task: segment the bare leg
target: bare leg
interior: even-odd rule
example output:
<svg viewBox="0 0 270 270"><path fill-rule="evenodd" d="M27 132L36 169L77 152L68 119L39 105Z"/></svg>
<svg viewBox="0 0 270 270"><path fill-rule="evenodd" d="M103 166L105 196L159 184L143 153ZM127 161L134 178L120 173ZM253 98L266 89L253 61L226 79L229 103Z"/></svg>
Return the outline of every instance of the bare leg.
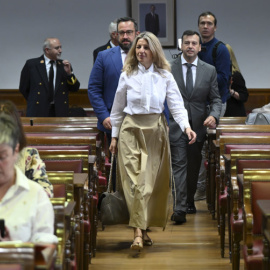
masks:
<svg viewBox="0 0 270 270"><path fill-rule="evenodd" d="M132 246L131 244L131 249L135 250L139 250L143 248L143 237L142 230L139 228L134 228L134 240Z"/></svg>

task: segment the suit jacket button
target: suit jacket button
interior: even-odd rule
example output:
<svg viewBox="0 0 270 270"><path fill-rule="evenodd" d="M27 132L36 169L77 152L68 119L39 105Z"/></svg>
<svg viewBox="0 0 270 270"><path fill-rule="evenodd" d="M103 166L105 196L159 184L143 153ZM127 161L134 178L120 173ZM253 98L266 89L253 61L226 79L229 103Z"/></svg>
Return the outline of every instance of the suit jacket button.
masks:
<svg viewBox="0 0 270 270"><path fill-rule="evenodd" d="M62 93L65 95L65 92Z"/></svg>
<svg viewBox="0 0 270 270"><path fill-rule="evenodd" d="M62 85L65 83L61 82L61 86Z"/></svg>
<svg viewBox="0 0 270 270"><path fill-rule="evenodd" d="M38 95L40 95L40 92L38 92Z"/></svg>
<svg viewBox="0 0 270 270"><path fill-rule="evenodd" d="M38 100L36 103L37 104L39 104Z"/></svg>
<svg viewBox="0 0 270 270"><path fill-rule="evenodd" d="M67 104L66 100L64 103Z"/></svg>
<svg viewBox="0 0 270 270"><path fill-rule="evenodd" d="M39 84L40 85L42 85L41 81Z"/></svg>

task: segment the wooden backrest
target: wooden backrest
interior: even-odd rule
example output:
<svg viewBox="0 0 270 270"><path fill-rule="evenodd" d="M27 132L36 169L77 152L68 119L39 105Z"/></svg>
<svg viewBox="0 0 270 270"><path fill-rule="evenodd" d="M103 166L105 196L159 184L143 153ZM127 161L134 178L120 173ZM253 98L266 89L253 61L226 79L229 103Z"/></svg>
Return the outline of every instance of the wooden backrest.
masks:
<svg viewBox="0 0 270 270"><path fill-rule="evenodd" d="M243 149L244 148L248 148L248 145L262 145L257 147L263 147L260 149L264 149L265 148L264 145L266 145L270 144L270 136L265 136L261 135L255 136L227 136L221 135L219 139L219 147L220 155L222 155L226 153L225 150L225 145L244 145Z"/></svg>
<svg viewBox="0 0 270 270"><path fill-rule="evenodd" d="M54 196L57 197L63 197L63 193L65 192L65 195L66 201L74 201L74 187L73 183L74 179L74 172L70 171L48 171L47 173L49 181L53 184L52 185L56 187L55 189L54 187Z"/></svg>
<svg viewBox="0 0 270 270"><path fill-rule="evenodd" d="M237 174L243 174L243 169L246 168L267 168L264 166L269 166L270 169L270 166L266 163L270 162L270 149L260 149L254 148L256 149L231 149L230 156L231 154L231 178L237 179L236 178Z"/></svg>
<svg viewBox="0 0 270 270"><path fill-rule="evenodd" d="M260 209L257 203L257 200L263 200L270 199L270 169L244 169L243 173L244 185L244 207L247 218L248 218L247 213L253 213L253 235L262 234L261 227L262 218L262 214Z"/></svg>
<svg viewBox="0 0 270 270"><path fill-rule="evenodd" d="M82 133L97 134L100 132L97 128L95 122L94 124L90 123L92 124L80 125L82 124L74 125L50 125L46 124L44 125L28 126L24 125L23 128L25 133Z"/></svg>
<svg viewBox="0 0 270 270"><path fill-rule="evenodd" d="M270 125L244 125L241 124L237 125L218 125L216 128L216 138L218 139L222 134L225 135L229 133L237 133L240 135L245 135L245 133L251 133L255 135L257 133L268 133L269 136L270 132Z"/></svg>
<svg viewBox="0 0 270 270"><path fill-rule="evenodd" d="M69 135L71 134L53 134L47 133L49 134L42 133L44 134L34 134L28 133L27 135L27 139L28 145L35 146L33 147L37 148L36 146L44 145L48 148L48 145L67 146L72 145L81 146L79 145L84 146L82 145L89 147L89 154L95 155L96 153L96 136L92 136L80 134L79 135L75 134Z"/></svg>
<svg viewBox="0 0 270 270"><path fill-rule="evenodd" d="M76 125L80 124L93 123L97 123L97 118L95 117L21 117L21 121L23 125L27 124L31 125L48 124L57 124L55 125L63 124L67 124L71 125L75 124Z"/></svg>
<svg viewBox="0 0 270 270"><path fill-rule="evenodd" d="M72 171L75 173L82 173L83 171L83 161L79 159L77 160L61 160L63 159L47 160L45 159L43 160L46 166L46 171Z"/></svg>
<svg viewBox="0 0 270 270"><path fill-rule="evenodd" d="M12 262L14 264L18 264L22 266L22 269L28 270L34 270L34 259L35 255L34 244L32 243L25 243L15 244L4 242L6 243L0 243L0 264L8 264Z"/></svg>
<svg viewBox="0 0 270 270"><path fill-rule="evenodd" d="M73 220L74 214L75 202L66 202L65 198L51 198L50 200L53 206L55 215L55 233L58 238L57 254L56 263L57 269L71 269L63 267L67 262L70 263L70 259L65 256L70 256L72 250L67 250L68 247L72 248L76 247L71 235L72 233L72 227L75 225Z"/></svg>
<svg viewBox="0 0 270 270"><path fill-rule="evenodd" d="M88 159L89 155L88 150L78 149L80 150L68 149L53 149L55 150L47 149L39 149L39 152L40 156L44 161L46 165L46 170L50 171L54 169L51 169L53 165L52 162L56 161L58 163L57 167L60 162L58 161L63 161L68 163L66 163L69 167L68 162L71 161L75 164L73 161L81 161L82 169L82 171L75 171L72 169L68 170L70 171L79 172L83 172L88 173L88 167L89 169L88 163ZM69 169L64 167L64 168L62 169L56 169L53 171L64 171ZM48 168L47 164L50 164Z"/></svg>
<svg viewBox="0 0 270 270"><path fill-rule="evenodd" d="M225 125L240 124L245 124L246 117L220 117L219 120L219 125Z"/></svg>

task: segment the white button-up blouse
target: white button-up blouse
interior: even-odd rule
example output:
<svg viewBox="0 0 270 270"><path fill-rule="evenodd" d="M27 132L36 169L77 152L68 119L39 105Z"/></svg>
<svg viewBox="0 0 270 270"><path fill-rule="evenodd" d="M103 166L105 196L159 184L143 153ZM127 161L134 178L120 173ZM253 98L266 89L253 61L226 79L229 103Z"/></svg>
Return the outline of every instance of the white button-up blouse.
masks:
<svg viewBox="0 0 270 270"><path fill-rule="evenodd" d="M139 64L138 67L138 72L129 76L124 72L121 74L112 109L110 117L112 125L112 137L118 137L120 127L126 114L150 114L154 113L159 114L163 112L165 99L166 99L170 111L173 117L180 127L183 133L187 127L190 127L188 120L188 115L184 105L183 100L175 80L174 79L172 74L166 70L154 68L153 63L149 69L145 69L143 65Z"/></svg>

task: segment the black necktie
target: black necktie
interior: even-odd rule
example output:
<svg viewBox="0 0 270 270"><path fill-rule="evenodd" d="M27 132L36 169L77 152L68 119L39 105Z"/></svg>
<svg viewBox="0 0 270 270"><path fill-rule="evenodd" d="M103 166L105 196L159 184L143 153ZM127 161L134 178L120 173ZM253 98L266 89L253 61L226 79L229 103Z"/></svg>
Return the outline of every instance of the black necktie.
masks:
<svg viewBox="0 0 270 270"><path fill-rule="evenodd" d="M193 89L193 82L192 69L191 71L192 64L188 63L186 63L187 68L186 79L186 89L188 94L192 94L191 93Z"/></svg>
<svg viewBox="0 0 270 270"><path fill-rule="evenodd" d="M49 72L49 100L51 103L54 99L54 72L53 65L54 61L52 60L51 59L50 64L51 64Z"/></svg>

